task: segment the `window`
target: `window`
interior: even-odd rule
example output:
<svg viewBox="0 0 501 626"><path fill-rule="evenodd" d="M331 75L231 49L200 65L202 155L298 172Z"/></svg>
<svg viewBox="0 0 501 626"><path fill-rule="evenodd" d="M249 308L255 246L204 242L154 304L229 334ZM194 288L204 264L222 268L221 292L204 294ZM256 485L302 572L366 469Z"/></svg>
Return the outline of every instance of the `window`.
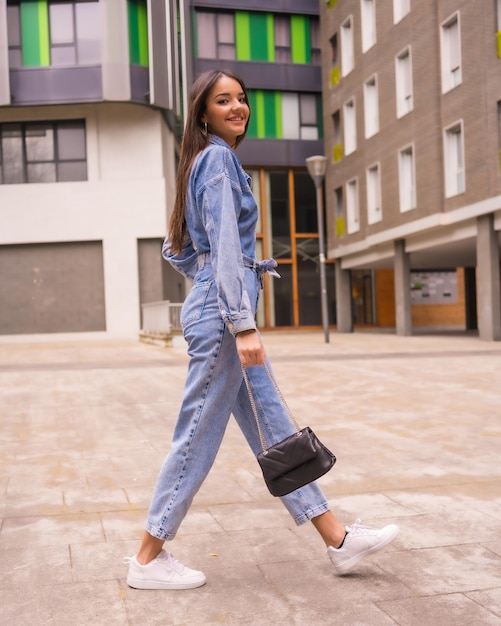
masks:
<svg viewBox="0 0 501 626"><path fill-rule="evenodd" d="M317 97L313 94L299 94L300 126L300 139L309 140L317 140L318 137Z"/></svg>
<svg viewBox="0 0 501 626"><path fill-rule="evenodd" d="M356 178L347 182L346 187L346 202L347 224L347 232L350 234L359 231L360 227L359 212L358 182L358 181Z"/></svg>
<svg viewBox="0 0 501 626"><path fill-rule="evenodd" d="M396 95L397 115L398 119L413 110L413 92L412 67L410 49L408 47L396 57Z"/></svg>
<svg viewBox="0 0 501 626"><path fill-rule="evenodd" d="M362 47L362 51L365 52L375 45L376 41L376 9L375 4L376 0L361 0L361 13Z"/></svg>
<svg viewBox="0 0 501 626"><path fill-rule="evenodd" d="M354 37L352 21L351 15L341 26L341 65L342 75L345 76L351 72L354 68Z"/></svg>
<svg viewBox="0 0 501 626"><path fill-rule="evenodd" d="M275 48L275 61L278 63L291 63L292 58L291 55L291 25L289 17L275 15L274 20Z"/></svg>
<svg viewBox="0 0 501 626"><path fill-rule="evenodd" d="M340 187L334 190L335 215L336 223L336 236L339 237L343 236L345 233L345 217L343 195L343 189L344 188Z"/></svg>
<svg viewBox="0 0 501 626"><path fill-rule="evenodd" d="M405 212L415 208L416 204L415 172L414 155L413 146L409 146L400 151L398 167L399 171L399 188L400 210L401 212Z"/></svg>
<svg viewBox="0 0 501 626"><path fill-rule="evenodd" d="M365 132L365 137L368 138L379 132L379 116L378 97L377 80L376 76L373 76L367 80L364 85L364 110Z"/></svg>
<svg viewBox="0 0 501 626"><path fill-rule="evenodd" d="M330 79L331 86L334 86L338 84L340 79L339 75L338 52L338 38L336 32L329 40L331 48L331 64Z"/></svg>
<svg viewBox="0 0 501 626"><path fill-rule="evenodd" d="M340 111L338 110L332 114L333 130L333 161L337 162L341 160L343 155L343 149L341 133L341 120Z"/></svg>
<svg viewBox="0 0 501 626"><path fill-rule="evenodd" d="M51 65L56 66L67 66L96 64L100 63L99 12L99 2L50 2L49 7L49 21Z"/></svg>
<svg viewBox="0 0 501 626"><path fill-rule="evenodd" d="M311 63L314 64L320 65L322 61L322 48L321 44L320 23L318 19L311 19L310 22L311 51Z"/></svg>
<svg viewBox="0 0 501 626"><path fill-rule="evenodd" d="M368 223L371 224L381 221L382 217L381 198L381 187L380 168L379 164L375 164L367 169L366 175L367 197L367 209Z"/></svg>
<svg viewBox="0 0 501 626"><path fill-rule="evenodd" d="M11 68L53 66L97 65L101 63L100 34L100 12L98 0L80 2L76 1L59 2L50 0L44 3L29 2L25 1L10 2L7 8L8 41L9 51L9 63ZM49 11L45 13L44 5Z"/></svg>
<svg viewBox="0 0 501 626"><path fill-rule="evenodd" d="M411 0L393 0L393 6L394 24L398 23L402 18L410 12L410 4Z"/></svg>
<svg viewBox="0 0 501 626"><path fill-rule="evenodd" d="M441 25L441 62L442 84L442 90L444 93L450 90L462 83L461 60L461 46L460 35L459 14L458 12Z"/></svg>
<svg viewBox="0 0 501 626"><path fill-rule="evenodd" d="M21 39L20 16L20 9L19 5L8 5L7 10L8 47L9 55L9 67L14 69L22 67L22 52Z"/></svg>
<svg viewBox="0 0 501 626"><path fill-rule="evenodd" d="M0 183L9 184L77 181L87 180L85 125L84 121L62 121L54 122L9 123L0 124Z"/></svg>
<svg viewBox="0 0 501 626"><path fill-rule="evenodd" d="M344 104L343 108L344 130L344 144L345 154L348 155L352 153L356 150L357 146L356 119L355 100L352 98Z"/></svg>
<svg viewBox="0 0 501 626"><path fill-rule="evenodd" d="M445 180L446 192L446 197L450 197L461 193L465 191L464 145L463 139L462 122L459 122L445 130L444 141Z"/></svg>
<svg viewBox="0 0 501 626"><path fill-rule="evenodd" d="M230 60L235 58L235 36L234 17L232 13L218 12L219 13L201 11L197 13L198 56L202 58L223 59Z"/></svg>
<svg viewBox="0 0 501 626"><path fill-rule="evenodd" d="M287 139L292 139L315 140L319 138L317 96L313 94L284 93L281 94L282 110L282 138ZM262 109L262 115L266 117L266 112Z"/></svg>

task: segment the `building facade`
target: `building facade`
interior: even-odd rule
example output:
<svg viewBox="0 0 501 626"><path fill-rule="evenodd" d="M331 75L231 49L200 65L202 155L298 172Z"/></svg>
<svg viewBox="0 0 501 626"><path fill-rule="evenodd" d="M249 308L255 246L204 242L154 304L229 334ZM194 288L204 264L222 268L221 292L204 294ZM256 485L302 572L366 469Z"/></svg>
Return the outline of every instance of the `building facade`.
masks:
<svg viewBox="0 0 501 626"><path fill-rule="evenodd" d="M440 309L439 319L449 321L448 312L461 306L463 328L478 328L481 339L501 340L500 238L501 224L501 182L500 153L501 101L500 2L473 3L455 0L328 0L320 2L322 47L325 52L323 66L325 144L329 162L326 180L328 255L336 260L336 283L338 330L351 331L353 321L351 276L354 270L373 270L376 282L376 295L384 288L377 286L378 276L394 280L394 316L398 334L410 334L416 322L416 310L423 317L435 307Z"/></svg>
<svg viewBox="0 0 501 626"><path fill-rule="evenodd" d="M175 172L176 121L181 111L176 7L169 3L134 0L67 1L37 0L0 1L0 335L42 335L46 333L89 333L138 336L141 303L168 298L178 301L185 287L161 260L160 245L166 229L168 207L172 204Z"/></svg>

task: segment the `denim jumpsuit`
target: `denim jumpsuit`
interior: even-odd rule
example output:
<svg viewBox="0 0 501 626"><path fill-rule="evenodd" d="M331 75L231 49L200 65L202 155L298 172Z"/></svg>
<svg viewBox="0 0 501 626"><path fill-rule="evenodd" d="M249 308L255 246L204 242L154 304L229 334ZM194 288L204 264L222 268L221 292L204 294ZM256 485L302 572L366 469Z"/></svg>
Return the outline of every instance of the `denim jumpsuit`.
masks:
<svg viewBox="0 0 501 626"><path fill-rule="evenodd" d="M190 358L182 403L174 431L171 448L162 466L149 510L146 530L156 538L172 540L214 461L232 413L255 455L261 450L260 440L243 377L235 340L236 333L256 328L255 315L264 272L274 273L275 260L255 261L255 231L258 209L250 187L250 178L244 171L237 157L225 141L212 135L208 147L199 154L192 168L187 193L186 218L188 235L181 255L172 255L168 239L164 243L162 254L179 272L193 280L193 286L182 307L181 322ZM268 445L274 444L295 431L264 367L257 366L247 370L256 405ZM298 526L327 511L329 507L322 492L315 482L280 498Z"/></svg>

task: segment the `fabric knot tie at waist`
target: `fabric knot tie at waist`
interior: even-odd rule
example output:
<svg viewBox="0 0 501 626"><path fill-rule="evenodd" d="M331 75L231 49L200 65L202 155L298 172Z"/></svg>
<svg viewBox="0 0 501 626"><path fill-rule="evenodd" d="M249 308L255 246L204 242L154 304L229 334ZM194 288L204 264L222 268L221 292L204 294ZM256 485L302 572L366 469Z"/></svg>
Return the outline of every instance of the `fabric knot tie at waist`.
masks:
<svg viewBox="0 0 501 626"><path fill-rule="evenodd" d="M271 258L259 261L243 255L244 266L249 268L255 271L258 276L262 289L264 285L264 274L268 273L269 274L275 277L280 278L280 276L275 269L278 265L275 259Z"/></svg>

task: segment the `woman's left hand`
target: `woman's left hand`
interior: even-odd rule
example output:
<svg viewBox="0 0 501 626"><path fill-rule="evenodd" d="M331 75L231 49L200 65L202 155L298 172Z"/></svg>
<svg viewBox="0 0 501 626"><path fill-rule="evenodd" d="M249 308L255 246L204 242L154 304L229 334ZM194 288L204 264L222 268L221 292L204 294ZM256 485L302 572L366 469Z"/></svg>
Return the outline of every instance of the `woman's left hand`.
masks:
<svg viewBox="0 0 501 626"><path fill-rule="evenodd" d="M247 367L255 366L264 364L266 356L264 348L259 333L254 330L249 330L238 333L235 338L237 350L242 366Z"/></svg>

